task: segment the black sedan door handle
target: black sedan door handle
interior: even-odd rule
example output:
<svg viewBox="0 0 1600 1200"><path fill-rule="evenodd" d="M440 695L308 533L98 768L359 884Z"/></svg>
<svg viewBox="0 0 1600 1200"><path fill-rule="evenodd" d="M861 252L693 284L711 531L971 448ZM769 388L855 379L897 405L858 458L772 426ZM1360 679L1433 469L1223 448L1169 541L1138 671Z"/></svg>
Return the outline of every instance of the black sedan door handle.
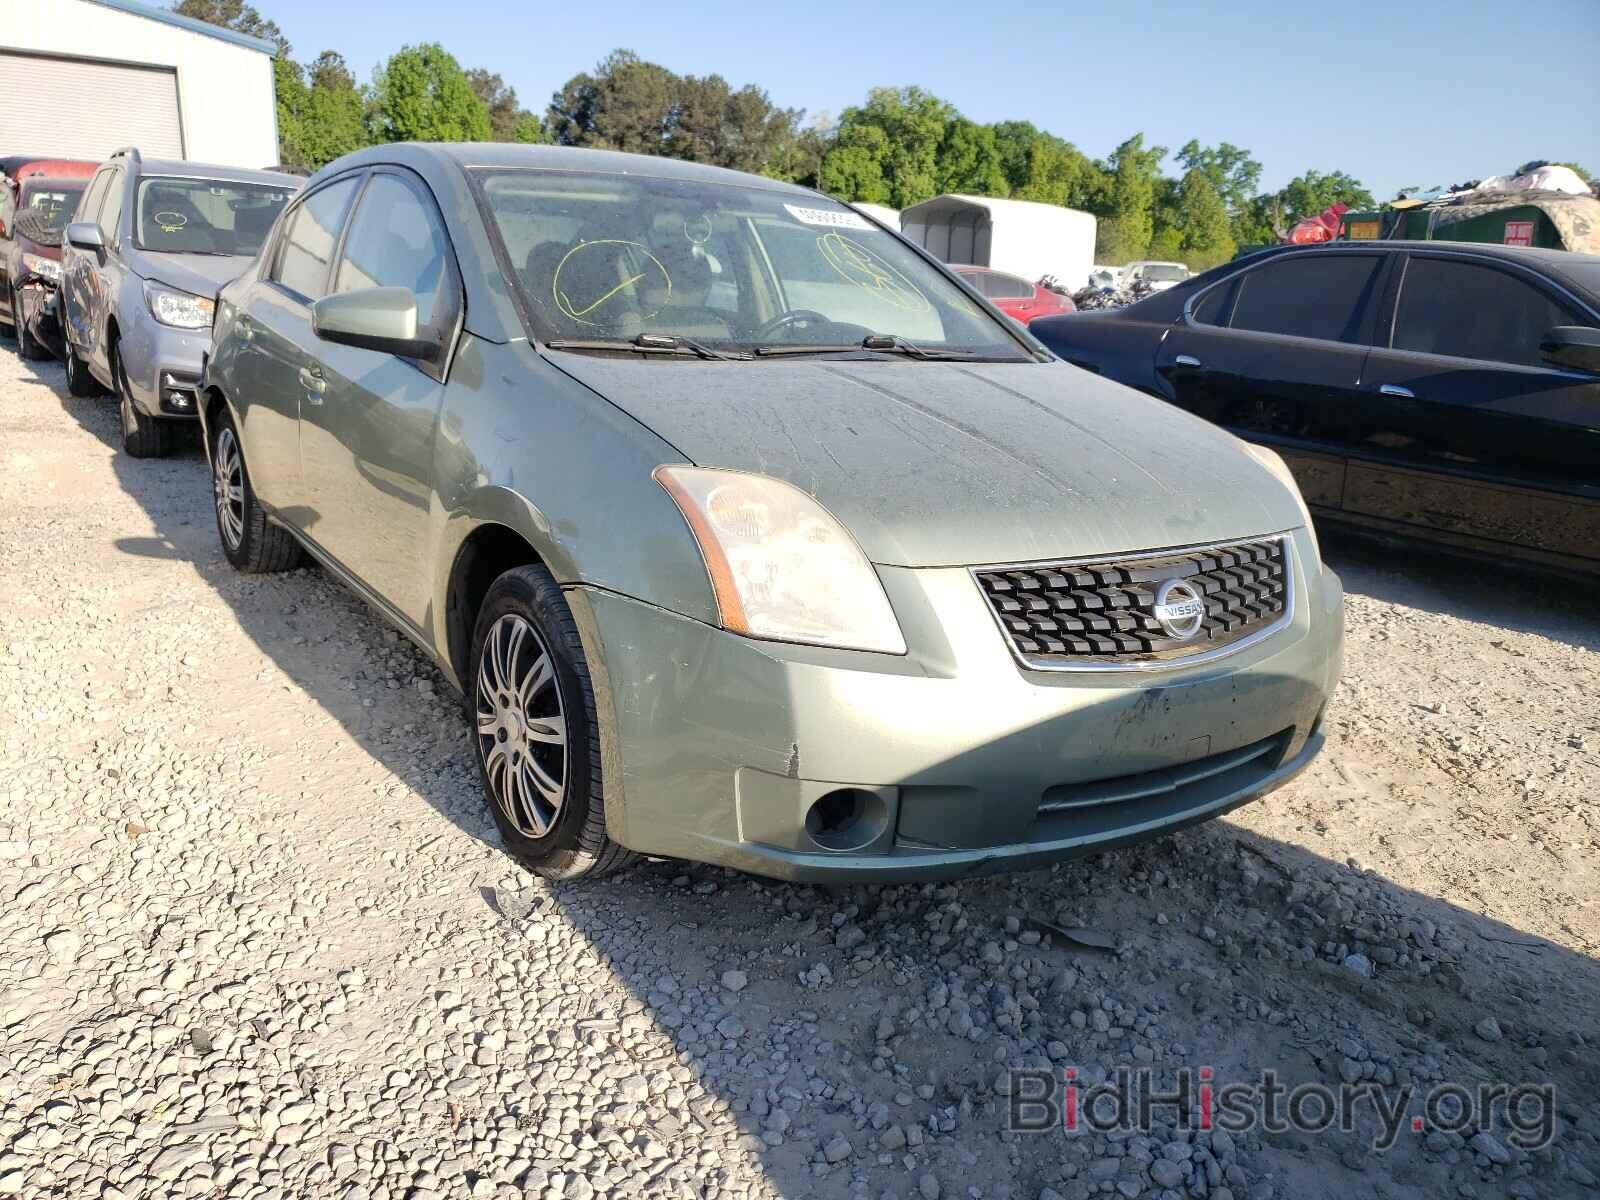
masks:
<svg viewBox="0 0 1600 1200"><path fill-rule="evenodd" d="M1203 365L1200 360L1192 355L1184 354L1180 354L1175 357L1174 362L1175 366L1190 368L1199 368Z"/></svg>
<svg viewBox="0 0 1600 1200"><path fill-rule="evenodd" d="M1392 384L1383 384L1377 389L1381 395L1397 398L1410 399L1415 399L1415 393L1410 389L1403 386Z"/></svg>

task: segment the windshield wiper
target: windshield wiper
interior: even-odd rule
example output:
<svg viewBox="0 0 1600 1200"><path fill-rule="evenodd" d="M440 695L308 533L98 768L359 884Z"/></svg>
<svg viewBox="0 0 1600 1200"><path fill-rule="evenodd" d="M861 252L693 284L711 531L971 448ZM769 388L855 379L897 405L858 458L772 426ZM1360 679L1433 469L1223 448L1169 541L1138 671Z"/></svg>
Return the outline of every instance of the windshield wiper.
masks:
<svg viewBox="0 0 1600 1200"><path fill-rule="evenodd" d="M896 335L869 334L860 343L832 345L826 344L786 344L759 346L755 348L755 354L762 356L859 353L863 352L896 353L921 360L944 361L974 360L983 356L967 351L929 349Z"/></svg>
<svg viewBox="0 0 1600 1200"><path fill-rule="evenodd" d="M697 341L677 335L641 334L630 340L612 339L556 339L543 343L547 348L565 350L607 350L670 354L689 354L708 360L736 361L749 360L751 355L718 351Z"/></svg>

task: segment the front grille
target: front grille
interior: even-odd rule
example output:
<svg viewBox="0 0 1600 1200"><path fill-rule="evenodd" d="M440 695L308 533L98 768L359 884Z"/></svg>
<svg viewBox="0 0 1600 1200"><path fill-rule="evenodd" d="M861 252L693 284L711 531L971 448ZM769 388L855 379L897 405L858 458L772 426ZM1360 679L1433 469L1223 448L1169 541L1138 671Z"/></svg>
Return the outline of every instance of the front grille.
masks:
<svg viewBox="0 0 1600 1200"><path fill-rule="evenodd" d="M1235 648L1278 627L1290 614L1290 577L1285 538L1274 537L1227 545L1106 560L975 569L974 574L1014 651L1026 664L1044 669L1135 667ZM1176 579L1190 585L1203 599L1204 613L1199 630L1189 637L1176 637L1156 618L1156 595L1164 581Z"/></svg>

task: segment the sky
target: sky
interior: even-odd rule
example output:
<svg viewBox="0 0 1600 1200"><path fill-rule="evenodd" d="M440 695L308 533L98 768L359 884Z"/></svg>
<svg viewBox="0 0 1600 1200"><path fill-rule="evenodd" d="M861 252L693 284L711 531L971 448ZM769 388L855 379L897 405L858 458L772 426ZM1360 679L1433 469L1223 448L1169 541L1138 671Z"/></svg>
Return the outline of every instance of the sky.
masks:
<svg viewBox="0 0 1600 1200"><path fill-rule="evenodd" d="M302 62L326 48L342 52L362 82L401 44L438 40L466 67L487 67L515 87L523 106L542 112L552 91L620 46L682 74L720 74L736 87L755 82L779 105L834 116L878 85L916 84L950 101L973 121L1027 119L1100 159L1133 132L1175 150L1191 138L1245 146L1263 166L1263 189L1275 188L1306 169L1348 171L1382 200L1404 186L1431 186L1509 172L1528 160L1576 161L1600 173L1600 0L1455 0L1449 3L1266 3L1261 0L1123 0L1026 4L810 0L804 10L732 0L610 0L602 4L544 6L520 0L383 0L252 0L263 15L277 21Z"/></svg>

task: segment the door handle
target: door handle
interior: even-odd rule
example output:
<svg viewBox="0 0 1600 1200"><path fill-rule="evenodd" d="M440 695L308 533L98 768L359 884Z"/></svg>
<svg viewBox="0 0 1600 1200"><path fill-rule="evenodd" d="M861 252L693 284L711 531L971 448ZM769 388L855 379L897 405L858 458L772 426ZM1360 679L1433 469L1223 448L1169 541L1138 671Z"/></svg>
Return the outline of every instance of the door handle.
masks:
<svg viewBox="0 0 1600 1200"><path fill-rule="evenodd" d="M1200 360L1192 355L1180 354L1175 357L1173 365L1190 368L1199 368L1203 365Z"/></svg>
<svg viewBox="0 0 1600 1200"><path fill-rule="evenodd" d="M322 396L327 386L326 380L317 368L301 367L298 372L299 381L306 390L307 394L307 401L312 404L322 404Z"/></svg>
<svg viewBox="0 0 1600 1200"><path fill-rule="evenodd" d="M1391 384L1382 384L1378 390L1381 395L1406 399L1415 399L1415 393L1410 389L1403 386Z"/></svg>

